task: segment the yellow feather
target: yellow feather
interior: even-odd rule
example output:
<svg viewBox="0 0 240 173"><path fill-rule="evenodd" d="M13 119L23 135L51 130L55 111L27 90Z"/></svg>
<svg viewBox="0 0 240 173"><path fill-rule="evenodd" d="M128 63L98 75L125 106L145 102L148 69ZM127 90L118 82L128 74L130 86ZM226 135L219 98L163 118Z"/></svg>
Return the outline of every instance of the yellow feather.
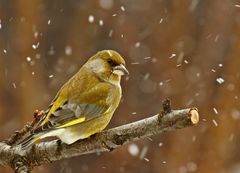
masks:
<svg viewBox="0 0 240 173"><path fill-rule="evenodd" d="M49 120L49 116L54 112L55 112L55 110L62 106L65 102L66 100L61 97L58 97L51 108L50 109L46 117L41 124L42 125L43 125Z"/></svg>
<svg viewBox="0 0 240 173"><path fill-rule="evenodd" d="M58 128L62 128L70 126L81 123L85 121L85 117L80 118L75 120L73 120L67 123L57 127Z"/></svg>

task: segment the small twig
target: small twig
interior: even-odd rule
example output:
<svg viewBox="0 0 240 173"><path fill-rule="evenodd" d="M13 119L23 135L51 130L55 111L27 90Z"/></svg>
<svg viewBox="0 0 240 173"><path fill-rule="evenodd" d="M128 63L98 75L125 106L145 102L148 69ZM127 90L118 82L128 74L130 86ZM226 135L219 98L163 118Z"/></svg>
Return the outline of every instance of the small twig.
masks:
<svg viewBox="0 0 240 173"><path fill-rule="evenodd" d="M163 110L164 114L170 113L171 111L171 105L170 98L169 100L168 98L164 100L162 106L163 106Z"/></svg>
<svg viewBox="0 0 240 173"><path fill-rule="evenodd" d="M11 137L5 140L5 142L6 144L11 146L15 144L20 140L22 139L24 135L31 131L44 113L44 111L38 111L37 109L34 113L34 120L31 122L29 122L20 130L15 131Z"/></svg>

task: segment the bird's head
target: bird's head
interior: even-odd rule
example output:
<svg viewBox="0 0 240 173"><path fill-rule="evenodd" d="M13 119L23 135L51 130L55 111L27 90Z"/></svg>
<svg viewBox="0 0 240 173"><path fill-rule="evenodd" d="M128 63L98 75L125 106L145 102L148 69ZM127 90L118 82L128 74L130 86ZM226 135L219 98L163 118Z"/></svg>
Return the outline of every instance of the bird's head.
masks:
<svg viewBox="0 0 240 173"><path fill-rule="evenodd" d="M121 80L121 76L128 74L130 74L129 73L125 66L126 66L125 60L122 58L120 54L115 51L111 50L104 50L99 52L89 59L87 63L86 62L86 67L90 68L101 80L115 84L119 84L120 80Z"/></svg>

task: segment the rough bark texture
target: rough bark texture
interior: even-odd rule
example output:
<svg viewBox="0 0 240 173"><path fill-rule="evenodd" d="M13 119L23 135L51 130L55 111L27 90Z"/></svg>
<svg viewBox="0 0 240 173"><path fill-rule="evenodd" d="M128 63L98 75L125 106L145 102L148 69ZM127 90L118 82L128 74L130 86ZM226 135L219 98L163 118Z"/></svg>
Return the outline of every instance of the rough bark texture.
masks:
<svg viewBox="0 0 240 173"><path fill-rule="evenodd" d="M64 144L59 140L55 140L48 142L41 142L26 150L21 150L20 146L10 146L3 142L0 143L0 165L10 166L17 172L25 173L26 172L30 172L34 166L36 166L55 161L80 155L101 152L111 151L116 148L128 142L155 135L164 132L179 129L193 125L197 124L199 120L198 110L194 108L185 109L181 110L171 110L169 102L165 102L163 105L163 110L160 114L141 120L128 124L104 131L94 135L91 137L84 140L77 141L75 144L69 145Z"/></svg>

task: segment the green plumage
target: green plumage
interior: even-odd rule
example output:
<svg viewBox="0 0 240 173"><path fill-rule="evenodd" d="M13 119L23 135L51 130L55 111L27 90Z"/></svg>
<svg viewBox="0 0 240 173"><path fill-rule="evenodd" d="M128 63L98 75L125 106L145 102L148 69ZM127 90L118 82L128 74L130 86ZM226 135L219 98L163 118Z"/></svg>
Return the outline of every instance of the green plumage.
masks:
<svg viewBox="0 0 240 173"><path fill-rule="evenodd" d="M106 127L119 104L121 97L121 88L120 84L121 76L114 72L115 68L119 70L119 68L126 72L124 59L115 51L107 50L99 52L87 61L79 71L67 82L62 86L52 104L51 104L49 109L36 128L33 133L21 142L23 148L29 147L40 139L51 136L55 136L59 138L65 143L70 144L79 139L83 139L102 130Z"/></svg>

